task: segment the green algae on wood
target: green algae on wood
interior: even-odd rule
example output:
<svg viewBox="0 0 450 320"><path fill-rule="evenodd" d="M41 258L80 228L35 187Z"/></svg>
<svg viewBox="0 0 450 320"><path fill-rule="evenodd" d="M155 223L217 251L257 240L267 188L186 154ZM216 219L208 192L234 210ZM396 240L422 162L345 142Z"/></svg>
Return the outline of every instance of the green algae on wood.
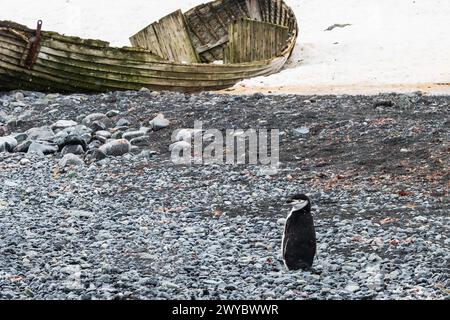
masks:
<svg viewBox="0 0 450 320"><path fill-rule="evenodd" d="M155 43L134 42L137 47L113 48L106 41L70 37L53 32L43 31L36 62L30 71L22 65L23 57L28 55L31 41L35 34L34 30L15 23L0 21L0 90L4 89L25 88L29 90L73 92L101 92L115 90L137 90L145 87L154 90L163 90L192 91L222 89L232 86L240 80L253 77L268 75L279 71L290 56L295 45L298 32L297 22L291 9L282 0L218 0L195 7L183 14L180 10L169 16L168 20L160 25L169 28L165 30L159 28L157 34L169 36L174 34L174 30L183 29L177 41L172 43L166 41ZM229 31L244 27L241 32ZM269 37L262 37L263 32L269 33ZM230 57L230 48L236 51ZM252 52L251 48L257 48L258 53ZM147 37L144 41L151 41L151 37ZM245 21L239 28L239 21ZM216 60L226 60L222 64Z"/></svg>

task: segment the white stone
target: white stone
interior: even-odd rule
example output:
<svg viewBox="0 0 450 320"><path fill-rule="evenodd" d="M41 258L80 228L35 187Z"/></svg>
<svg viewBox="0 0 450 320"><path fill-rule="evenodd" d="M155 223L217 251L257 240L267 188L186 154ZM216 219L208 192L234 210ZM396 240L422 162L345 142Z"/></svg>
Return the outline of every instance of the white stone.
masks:
<svg viewBox="0 0 450 320"><path fill-rule="evenodd" d="M152 126L153 130L158 130L163 129L169 126L170 125L170 121L166 119L164 115L162 114L158 114L150 123Z"/></svg>
<svg viewBox="0 0 450 320"><path fill-rule="evenodd" d="M347 285L345 289L345 291L349 292L350 293L354 293L360 290L360 289L359 285L355 284L356 283L352 283L348 285Z"/></svg>
<svg viewBox="0 0 450 320"><path fill-rule="evenodd" d="M64 129L76 126L78 125L78 123L74 121L70 120L59 120L56 122L51 126L53 130Z"/></svg>
<svg viewBox="0 0 450 320"><path fill-rule="evenodd" d="M59 165L60 167L77 166L84 166L85 164L83 160L79 157L73 154L67 154L60 160Z"/></svg>

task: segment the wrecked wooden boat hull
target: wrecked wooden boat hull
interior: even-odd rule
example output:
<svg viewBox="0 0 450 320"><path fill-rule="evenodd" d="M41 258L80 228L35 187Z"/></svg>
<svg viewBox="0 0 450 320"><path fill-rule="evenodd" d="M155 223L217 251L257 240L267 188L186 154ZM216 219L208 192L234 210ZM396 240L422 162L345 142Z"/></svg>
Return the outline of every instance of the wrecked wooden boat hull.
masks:
<svg viewBox="0 0 450 320"><path fill-rule="evenodd" d="M193 91L222 89L230 87L244 79L276 73L281 69L291 54L295 45L298 32L297 22L291 9L282 0L218 0L194 8L183 14L179 11L167 17L170 24L178 18L185 24L187 37L189 38L188 51L194 61L178 61L179 48L167 48L167 44L155 43L146 38L151 32L155 33L157 23L167 23L162 20L147 27L130 39L134 47L114 48L106 42L98 40L89 40L66 36L54 32L40 31L40 24L36 30L11 22L0 21L0 90L33 90L47 92L100 92L120 90L138 90L144 88L155 90ZM262 42L268 34L273 46ZM158 32L171 29L166 24L166 28L160 28ZM264 59L254 61L255 54ZM224 60L224 64L217 64L217 60ZM259 34L256 38L250 33ZM259 44L261 48L254 50ZM265 50L269 54L263 56ZM181 43L185 48L187 43Z"/></svg>

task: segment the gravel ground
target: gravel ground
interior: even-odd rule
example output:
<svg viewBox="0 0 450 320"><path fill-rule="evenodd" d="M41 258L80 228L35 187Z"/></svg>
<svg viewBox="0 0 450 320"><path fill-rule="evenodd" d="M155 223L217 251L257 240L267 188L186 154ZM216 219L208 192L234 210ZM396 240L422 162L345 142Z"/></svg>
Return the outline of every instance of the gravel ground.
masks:
<svg viewBox="0 0 450 320"><path fill-rule="evenodd" d="M91 95L49 95L27 92L0 93L0 137L65 120L81 123L88 114L118 110L109 115L110 121L129 120L128 131L144 127L161 112L170 122L170 127L147 133L148 141L123 156L96 160L92 150L80 156L84 166L66 168L60 164L61 152L43 156L33 153L0 153L0 299L376 299L450 299L450 293L449 132L450 98L413 95L353 96L232 96L207 94L193 95L142 91ZM281 165L276 175L268 175L268 168L257 166L176 166L170 160L171 135L174 130L193 127L194 120L202 120L205 128L227 129L276 128L283 132L280 143ZM318 253L313 272L287 272L283 267L280 250L284 219L290 209L284 204L287 196L297 192L307 193L312 199L318 234Z"/></svg>

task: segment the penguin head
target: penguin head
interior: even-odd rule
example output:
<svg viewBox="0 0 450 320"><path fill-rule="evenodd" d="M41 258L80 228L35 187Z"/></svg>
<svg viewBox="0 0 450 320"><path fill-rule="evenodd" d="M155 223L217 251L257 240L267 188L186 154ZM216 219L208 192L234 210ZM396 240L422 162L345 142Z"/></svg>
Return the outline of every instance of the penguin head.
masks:
<svg viewBox="0 0 450 320"><path fill-rule="evenodd" d="M292 196L291 196L287 202L292 205L293 209L292 210L293 213L301 212L305 213L309 213L311 210L311 202L308 196L307 196L303 194L297 194Z"/></svg>

